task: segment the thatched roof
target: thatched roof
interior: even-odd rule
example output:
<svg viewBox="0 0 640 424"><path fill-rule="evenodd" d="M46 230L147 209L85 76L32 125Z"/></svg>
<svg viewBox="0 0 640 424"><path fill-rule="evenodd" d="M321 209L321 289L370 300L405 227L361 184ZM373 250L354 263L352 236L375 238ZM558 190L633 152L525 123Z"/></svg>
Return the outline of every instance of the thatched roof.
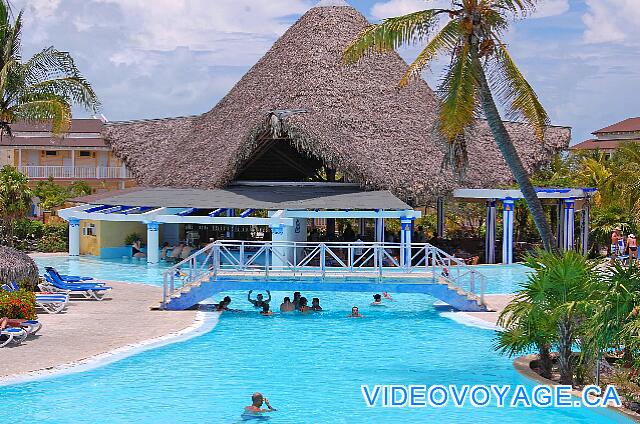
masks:
<svg viewBox="0 0 640 424"><path fill-rule="evenodd" d="M0 283L18 282L22 284L26 282L29 286L34 287L39 283L39 274L37 265L31 257L24 253L8 247L0 246Z"/></svg>
<svg viewBox="0 0 640 424"><path fill-rule="evenodd" d="M314 7L298 20L212 110L200 116L146 121L113 123L105 126L105 138L117 155L123 159L141 184L148 186L164 186L198 188L221 188L234 179L242 163L248 159L263 135L275 125L282 136L288 136L296 147L324 161L367 189L390 190L399 197L412 203L421 203L460 186L478 188L509 184L512 179L485 122L480 121L466 133L470 165L464 181L458 182L450 169L443 169L444 143L436 127L439 100L424 80L415 81L406 88L398 90L398 83L408 66L395 51L382 57L365 59L357 66L343 66L341 59L342 51L368 23L357 10L347 6ZM571 129L553 126L547 130L545 144L538 143L528 125L509 122L508 128L528 170L532 170L568 145ZM305 109L308 113L297 113L278 120L268 116L271 110Z"/></svg>

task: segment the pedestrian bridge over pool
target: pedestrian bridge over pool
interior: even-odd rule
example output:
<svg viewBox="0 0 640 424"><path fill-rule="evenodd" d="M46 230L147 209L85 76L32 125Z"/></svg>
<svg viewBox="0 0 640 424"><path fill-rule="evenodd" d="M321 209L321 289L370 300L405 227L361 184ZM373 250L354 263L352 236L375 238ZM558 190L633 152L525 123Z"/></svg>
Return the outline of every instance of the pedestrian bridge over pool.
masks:
<svg viewBox="0 0 640 424"><path fill-rule="evenodd" d="M429 244L366 243L274 242L218 241L203 248L165 272L162 302L152 307L167 310L181 310L189 308L220 292L234 290L313 291L417 293L429 294L459 310L466 311L487 311L484 300L487 278L479 272L462 261Z"/></svg>

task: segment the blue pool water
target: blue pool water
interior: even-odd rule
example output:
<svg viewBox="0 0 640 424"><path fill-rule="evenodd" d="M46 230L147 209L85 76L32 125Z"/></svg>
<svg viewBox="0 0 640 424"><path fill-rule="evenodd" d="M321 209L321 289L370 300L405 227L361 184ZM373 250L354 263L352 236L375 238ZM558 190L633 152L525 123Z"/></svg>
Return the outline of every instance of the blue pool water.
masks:
<svg viewBox="0 0 640 424"><path fill-rule="evenodd" d="M385 308L368 307L369 294L323 293L305 293L309 298L319 296L327 312L310 316L291 315L259 316L246 301L246 293L228 293L234 300L231 306L247 310L240 313L224 313L216 328L202 336L145 352L91 371L0 388L3 411L20 411L20 423L75 423L237 423L244 406L250 404L250 395L257 390L263 392L279 410L272 415L272 424L315 423L527 423L597 423L628 422L608 412L583 409L465 408L382 409L365 407L360 390L360 384L510 384L527 383L513 368L510 359L495 354L492 349L493 332L461 325L442 317L431 307L432 299L419 295L396 295L396 301ZM346 319L345 315L353 304L359 305L365 319ZM274 304L279 304L285 293L274 293Z"/></svg>
<svg viewBox="0 0 640 424"><path fill-rule="evenodd" d="M148 351L90 371L0 388L0 401L4 411L20 411L20 423L76 423L237 423L253 392L260 391L269 397L273 406L279 409L269 421L274 424L313 423L504 423L597 423L630 422L606 410L580 409L473 408L413 409L366 408L359 385L390 384L458 385L467 384L531 384L514 370L511 359L496 354L492 348L494 331L465 326L443 317L432 307L434 299L424 295L396 294L396 301L383 308L370 307L371 295L362 293L303 293L307 298L319 297L326 312L305 316L294 314L261 317L247 301L245 292L228 292L218 296L230 295L233 300L231 306L245 311L223 314L217 327L201 336ZM52 265L64 273L91 275L102 279L137 282L159 285L164 267L84 258L72 260L65 257L37 258L39 266ZM489 292L512 292L526 277L526 267L516 266L479 267L490 279ZM345 316L353 305L358 305L366 318L348 320ZM272 305L277 306L288 293L274 292Z"/></svg>
<svg viewBox="0 0 640 424"><path fill-rule="evenodd" d="M148 265L144 262L118 259L102 259L91 257L70 258L65 256L57 257L39 257L34 259L43 272L44 266L54 266L61 274L80 275L85 275L104 280L114 281L135 282L161 286L163 281L163 273L169 266L164 263L157 265ZM475 268L488 278L486 292L491 294L510 293L517 289L519 284L525 281L528 269L521 265L516 264L512 265L483 265Z"/></svg>

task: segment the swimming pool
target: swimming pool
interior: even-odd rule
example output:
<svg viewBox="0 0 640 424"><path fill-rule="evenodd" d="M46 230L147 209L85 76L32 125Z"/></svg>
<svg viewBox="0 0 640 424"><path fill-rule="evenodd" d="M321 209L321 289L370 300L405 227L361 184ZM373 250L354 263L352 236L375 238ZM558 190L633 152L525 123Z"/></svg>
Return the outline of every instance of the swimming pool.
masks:
<svg viewBox="0 0 640 424"><path fill-rule="evenodd" d="M67 256L52 256L48 257L38 257L34 258L42 272L45 266L54 266L61 274L80 275L85 275L104 280L142 283L159 286L163 284L163 274L169 266L165 263L154 265L147 265L144 261L115 259L101 259L94 257L71 258ZM525 266L516 264L512 265L483 265L475 268L487 277L487 293L492 294L510 293L517 289L519 284L525 281L528 270Z"/></svg>
<svg viewBox="0 0 640 424"><path fill-rule="evenodd" d="M259 316L246 300L246 293L231 292L232 306L247 310L240 313L224 313L216 328L202 336L142 353L91 371L0 388L3 411L19 411L20 421L34 424L77 423L237 423L244 405L249 405L252 392L262 391L279 411L272 415L272 424L315 423L422 423L426 422L457 423L597 423L628 422L623 417L602 411L575 409L447 408L399 409L366 408L360 390L360 384L514 384L526 382L513 368L510 359L495 354L492 349L493 332L464 326L443 318L432 307L433 300L423 295L400 294L386 309L369 306L370 294L336 293L304 293L308 298L319 296L326 312L309 316L291 315ZM359 305L365 319L348 319L344 316L353 304ZM288 293L273 293L275 306Z"/></svg>

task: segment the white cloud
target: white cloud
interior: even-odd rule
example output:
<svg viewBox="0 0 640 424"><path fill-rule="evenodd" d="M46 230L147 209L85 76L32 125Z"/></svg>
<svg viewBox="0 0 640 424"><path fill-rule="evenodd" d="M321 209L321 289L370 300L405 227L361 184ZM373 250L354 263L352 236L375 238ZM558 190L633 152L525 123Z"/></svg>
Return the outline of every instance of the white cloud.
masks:
<svg viewBox="0 0 640 424"><path fill-rule="evenodd" d="M637 0L585 0L589 9L583 16L582 20L586 27L584 34L584 41L588 43L617 43L638 45L640 38L640 8Z"/></svg>
<svg viewBox="0 0 640 424"><path fill-rule="evenodd" d="M389 0L384 2L379 2L373 5L371 12L372 17L378 20L392 17L405 15L417 11L427 9L440 7L445 8L451 6L451 2L444 0Z"/></svg>
<svg viewBox="0 0 640 424"><path fill-rule="evenodd" d="M538 4L535 13L530 17L535 18L542 18L561 15L569 11L570 7L569 0L541 0Z"/></svg>
<svg viewBox="0 0 640 424"><path fill-rule="evenodd" d="M181 46L196 50L224 49L236 52L239 47L235 41L239 39L248 44L260 42L260 38L270 38L281 35L291 23L283 18L305 12L311 4L305 0L272 0L266 1L244 0L217 0L213 3L209 0L154 0L152 4L147 0L95 0L100 3L109 3L118 5L125 20L122 29L128 33L139 49L169 51Z"/></svg>

